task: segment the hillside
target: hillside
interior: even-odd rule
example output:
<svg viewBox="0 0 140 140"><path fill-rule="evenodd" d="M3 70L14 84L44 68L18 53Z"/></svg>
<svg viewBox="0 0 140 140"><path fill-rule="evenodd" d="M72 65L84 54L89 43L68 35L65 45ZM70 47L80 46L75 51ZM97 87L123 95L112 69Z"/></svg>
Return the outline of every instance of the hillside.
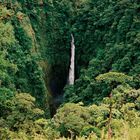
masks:
<svg viewBox="0 0 140 140"><path fill-rule="evenodd" d="M0 3L0 111L0 139L3 140L64 140L119 140L140 140L140 45L140 0L1 0ZM70 75L74 82L69 82Z"/></svg>

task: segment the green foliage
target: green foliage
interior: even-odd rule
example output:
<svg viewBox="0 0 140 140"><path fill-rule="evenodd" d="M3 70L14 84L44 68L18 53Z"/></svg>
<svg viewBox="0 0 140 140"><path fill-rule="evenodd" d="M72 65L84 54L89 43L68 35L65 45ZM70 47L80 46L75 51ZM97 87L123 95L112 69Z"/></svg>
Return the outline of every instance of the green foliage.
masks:
<svg viewBox="0 0 140 140"><path fill-rule="evenodd" d="M111 124L112 132L112 139L117 140L121 139L135 140L140 139L139 131L140 121L140 75L140 49L139 51L140 39L140 4L138 0L93 0L46 0L16 0L12 1L6 0L0 3L0 139L23 139L28 140L32 139L36 140L40 139L45 140L64 139L61 137L71 137L71 139L107 139L108 121L110 113L109 106L112 105L112 119ZM61 93L67 79L67 75L69 67L70 49L70 33L73 33L75 39L76 53L76 77L75 86L65 86L64 100L71 103L64 103L57 111L53 118L49 120L44 119L48 112L48 94L45 83L50 88L57 88L56 94ZM48 66L43 65L49 72L45 75L40 65L40 61ZM111 99L107 94L112 93Z"/></svg>
<svg viewBox="0 0 140 140"><path fill-rule="evenodd" d="M6 11L6 7L2 7L2 8L1 12L4 17L6 13L7 15L11 15L10 19L4 19L4 21L0 23L0 36L1 34L0 41L0 47L3 52L4 56L3 57L7 59L7 65L10 65L6 68L9 70L1 72L1 76L8 72L10 73L7 77L5 74L5 81L7 82L12 79L12 84L14 85L15 89L19 91L20 92L24 92L31 93L35 98L36 96L36 104L41 107L41 108L46 109L46 115L48 115L48 95L47 90L45 85L43 72L40 66L39 65L39 59L40 61L41 57L39 57L38 52L34 52L35 46L36 45L37 47L37 43L35 43L35 39L32 32L33 30L31 26L30 20L24 14L24 13L18 11L23 8L19 6L21 5L19 5L14 7L16 8L14 9L13 10L11 6L10 8L12 9ZM13 73L10 67L10 69L8 68L11 66L13 70L15 66L16 71L13 76L12 74L11 76L11 72ZM8 64L8 61L12 63L13 64ZM6 65L5 59L3 62Z"/></svg>
<svg viewBox="0 0 140 140"><path fill-rule="evenodd" d="M112 97L104 97L102 101L98 106L94 104L90 106L81 106L80 104L68 103L61 107L53 118L56 126L63 136L69 136L74 134L75 135L80 136L78 135L86 136L90 136L90 134L94 133L97 137L101 138L106 139L106 136L108 128L108 119L110 111L109 109L110 105L110 101L112 105L112 116L111 127L113 132L113 136L111 136L115 139L119 138L122 139L122 134L126 133L129 129L138 129L140 124L139 125L140 120L139 105L139 96L140 98L139 90L136 90L131 87L127 84L124 85L120 85L116 87L116 88L112 90ZM80 118L84 117L84 121ZM129 137L128 132L126 135ZM83 129L78 129L78 128L82 128Z"/></svg>
<svg viewBox="0 0 140 140"><path fill-rule="evenodd" d="M66 89L64 96L66 102L72 101L73 102L77 102L81 101L87 104L91 104L96 102L101 101L102 97L106 96L108 91L110 90L106 85L100 84L100 85L94 80L99 74L103 74L112 71L124 73L134 77L134 80L131 82L135 88L140 88L139 81L139 49L139 42L138 42L140 27L139 12L139 3L137 0L131 1L128 0L124 1L114 1L116 0L111 1L101 0L95 1L87 0L85 5L81 7L73 19L72 28L74 32L76 49L76 73L77 79L74 86L74 91L71 92L71 87ZM100 97L99 93L103 93ZM97 98L94 100L92 99Z"/></svg>
<svg viewBox="0 0 140 140"><path fill-rule="evenodd" d="M91 132L92 133L94 133L98 136L96 137L101 137L101 133L99 129L95 127L92 126L88 127L87 126L82 129L84 130L82 130L80 135L83 136L89 136Z"/></svg>
<svg viewBox="0 0 140 140"><path fill-rule="evenodd" d="M102 74L96 77L97 82L98 81L102 81L106 82L110 84L114 82L120 83L123 84L127 82L128 81L132 81L132 77L126 75L122 73L112 72L107 72L109 73Z"/></svg>
<svg viewBox="0 0 140 140"><path fill-rule="evenodd" d="M1 109L0 116L0 139L30 139L38 137L46 139L48 137L47 132L51 130L51 126L47 131L45 127L47 126L46 123L44 127L35 121L42 118L48 114L47 93L43 77L42 69L39 67L37 52L32 52L34 46L33 45L31 37L23 27L17 16L14 13L17 7L15 9L11 9L7 10L8 4L4 7L0 7L0 14L1 12L0 19L0 111ZM44 115L44 111L36 107L36 105L46 109ZM30 94L24 93L16 93L19 92L27 92L31 93L35 96L33 98ZM54 130L54 134L49 132L54 138L56 133Z"/></svg>
<svg viewBox="0 0 140 140"><path fill-rule="evenodd" d="M84 126L90 125L88 123L89 116L90 118L88 111L89 110L87 110L83 107L77 104L78 105L76 105L72 103L69 103L67 104L63 107L57 110L57 114L55 115L53 119L56 126L60 132L63 136L70 136L71 133L73 133L73 135L78 135L80 133Z"/></svg>
<svg viewBox="0 0 140 140"><path fill-rule="evenodd" d="M14 34L13 26L9 23L8 22L5 24L1 22L0 23L0 48L3 49L5 47L10 46L15 43L15 39ZM5 49L7 49L6 47Z"/></svg>
<svg viewBox="0 0 140 140"><path fill-rule="evenodd" d="M7 105L7 108L4 109L5 113L3 114L1 114L0 123L0 139L26 139L24 140L41 138L44 139L52 139L52 137L54 138L59 135L58 134L55 130L53 130L48 120L44 119L43 120L44 111L40 109L35 106L35 98L30 95L31 94L23 93L16 94L16 95L10 98L8 98L4 101L3 105Z"/></svg>

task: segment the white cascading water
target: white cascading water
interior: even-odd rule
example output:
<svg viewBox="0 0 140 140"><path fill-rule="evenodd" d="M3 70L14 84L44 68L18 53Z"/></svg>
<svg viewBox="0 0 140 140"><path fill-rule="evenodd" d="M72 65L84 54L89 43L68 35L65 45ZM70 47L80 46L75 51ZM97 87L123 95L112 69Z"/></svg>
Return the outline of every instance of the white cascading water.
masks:
<svg viewBox="0 0 140 140"><path fill-rule="evenodd" d="M71 56L70 65L69 72L68 83L69 85L73 85L74 84L75 76L75 50L74 37L72 33L71 35L71 39L72 37L71 44Z"/></svg>

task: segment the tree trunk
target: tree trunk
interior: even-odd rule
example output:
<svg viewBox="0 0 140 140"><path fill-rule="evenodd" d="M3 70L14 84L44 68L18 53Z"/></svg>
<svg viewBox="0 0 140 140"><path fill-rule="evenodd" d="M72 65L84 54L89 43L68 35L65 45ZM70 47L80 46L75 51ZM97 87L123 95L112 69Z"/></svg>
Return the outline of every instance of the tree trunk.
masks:
<svg viewBox="0 0 140 140"><path fill-rule="evenodd" d="M112 136L111 122L112 118L112 102L111 104L112 92L109 96L110 100L110 104L109 109L110 110L109 113L108 128L108 140L111 140Z"/></svg>
<svg viewBox="0 0 140 140"><path fill-rule="evenodd" d="M69 72L68 83L69 85L73 85L74 84L75 74L75 47L73 34L71 34L72 41L71 42L71 56L70 65Z"/></svg>

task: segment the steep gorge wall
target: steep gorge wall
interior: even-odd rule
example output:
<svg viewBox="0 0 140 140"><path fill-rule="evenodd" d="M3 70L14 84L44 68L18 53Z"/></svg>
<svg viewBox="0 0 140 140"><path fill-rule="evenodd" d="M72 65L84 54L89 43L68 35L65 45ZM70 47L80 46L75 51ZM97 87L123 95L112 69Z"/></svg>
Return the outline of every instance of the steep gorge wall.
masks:
<svg viewBox="0 0 140 140"><path fill-rule="evenodd" d="M32 54L36 53L39 57L38 63L41 68L42 68L43 76L43 80L47 90L46 92L47 100L48 103L50 108L51 114L54 114L56 109L59 105L61 101L62 97L62 91L64 86L65 86L67 78L67 70L66 66L60 63L59 58L58 56L58 59L59 63L51 61L56 61L57 60L52 58L53 53L47 47L51 48L52 47L49 43L50 39L52 43L52 45L55 40L51 40L48 35L50 35L48 30L55 28L55 25L52 25L52 27L49 26L48 22L50 22L52 17L51 12L49 14L49 10L51 3L50 6L47 0L47 2L43 1L37 1L39 2L33 1L29 1L25 2L19 2L20 5L22 9L22 12L18 12L18 17L23 17L22 20L21 24L27 33L27 35L31 37L32 43Z"/></svg>
<svg viewBox="0 0 140 140"><path fill-rule="evenodd" d="M0 3L0 9L3 14L0 19L4 20L1 22L7 22L11 24L13 26L15 34L16 42L15 46L8 50L9 56L10 61L14 62L17 66L18 70L14 78L14 82L16 86L16 89L20 92L24 92L31 93L35 98L36 96L36 104L42 108L46 111L46 116L49 116L49 104L51 95L51 91L48 89L50 89L48 85L49 81L50 66L44 56L44 50L46 46L45 26L46 18L44 10L44 6L42 1L35 2L31 1L19 1L21 0L9 1L8 0Z"/></svg>

